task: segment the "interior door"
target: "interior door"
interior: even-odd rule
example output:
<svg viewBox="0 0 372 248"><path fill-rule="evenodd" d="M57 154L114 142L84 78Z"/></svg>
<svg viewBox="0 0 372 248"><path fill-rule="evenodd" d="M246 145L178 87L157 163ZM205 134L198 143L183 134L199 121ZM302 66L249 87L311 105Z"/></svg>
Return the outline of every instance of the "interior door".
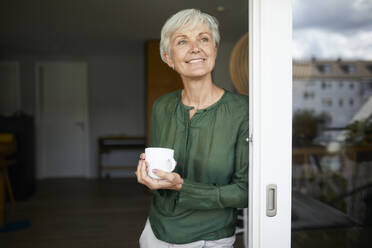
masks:
<svg viewBox="0 0 372 248"><path fill-rule="evenodd" d="M147 82L146 89L147 97L146 95L147 121L147 138L149 138L150 129L150 121L152 106L155 100L159 97L167 93L174 91L183 87L181 79L179 75L161 60L159 47L160 43L159 41L147 41L146 48L147 63L146 66L146 74Z"/></svg>
<svg viewBox="0 0 372 248"><path fill-rule="evenodd" d="M249 5L249 53L250 113L250 146L249 211L249 248L289 248L291 240L291 153L292 81L291 35L292 23L291 18L292 14L291 5L291 0L250 0Z"/></svg>
<svg viewBox="0 0 372 248"><path fill-rule="evenodd" d="M87 64L83 62L43 62L37 64L36 68L38 87L38 103L39 123L38 127L39 146L40 154L39 159L41 166L39 176L44 177L73 177L88 176L88 158L87 149L88 141L87 136L88 132L87 123Z"/></svg>

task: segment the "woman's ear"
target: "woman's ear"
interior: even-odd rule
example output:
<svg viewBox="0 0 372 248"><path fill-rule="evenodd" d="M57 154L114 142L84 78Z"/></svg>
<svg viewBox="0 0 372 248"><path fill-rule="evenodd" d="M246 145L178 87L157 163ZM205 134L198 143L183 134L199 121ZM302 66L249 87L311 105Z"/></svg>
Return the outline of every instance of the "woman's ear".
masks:
<svg viewBox="0 0 372 248"><path fill-rule="evenodd" d="M174 68L174 64L172 59L170 55L169 55L165 52L163 55L166 61L166 62L170 68L171 67L173 70Z"/></svg>

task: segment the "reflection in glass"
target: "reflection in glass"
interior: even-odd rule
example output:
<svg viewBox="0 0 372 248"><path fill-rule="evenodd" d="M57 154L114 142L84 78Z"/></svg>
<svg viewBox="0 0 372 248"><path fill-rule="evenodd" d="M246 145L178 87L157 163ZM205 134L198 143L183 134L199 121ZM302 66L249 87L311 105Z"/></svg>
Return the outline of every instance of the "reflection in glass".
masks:
<svg viewBox="0 0 372 248"><path fill-rule="evenodd" d="M324 64L324 61L310 60L293 63L293 137L293 221L294 239L306 230L328 230L333 232L337 228L343 227L358 234L363 233L371 224L372 182L372 89L368 86L367 77L372 78L372 73L367 71L365 62L355 61L347 61L356 69L352 77L345 71L340 69L337 61L326 61L335 69L332 74L326 76L318 71L318 63ZM341 87L327 87L328 91L324 93L324 84L329 85L335 84L341 80L350 85L348 91ZM322 101L309 101L312 95L323 95ZM344 99L348 99L349 106L343 106ZM338 107L333 107L333 103L338 103ZM319 242L323 242L323 239L319 235ZM311 71L305 74L304 71Z"/></svg>
<svg viewBox="0 0 372 248"><path fill-rule="evenodd" d="M372 1L316 1L294 0L294 49L293 72L293 145L292 180L293 197L292 214L292 247L369 247L368 239L372 232L372 55L370 45L368 47L360 36L372 40L371 27L365 7L372 8ZM358 20L351 29L351 19L346 20L341 18L344 12ZM332 9L333 14L329 15L328 9Z"/></svg>

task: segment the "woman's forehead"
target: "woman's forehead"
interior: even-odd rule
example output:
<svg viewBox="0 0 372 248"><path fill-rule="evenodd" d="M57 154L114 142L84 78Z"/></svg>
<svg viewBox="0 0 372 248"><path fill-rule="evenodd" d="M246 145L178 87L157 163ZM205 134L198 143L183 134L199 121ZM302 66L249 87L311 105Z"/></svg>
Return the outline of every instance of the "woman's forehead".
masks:
<svg viewBox="0 0 372 248"><path fill-rule="evenodd" d="M206 33L211 34L211 29L210 31L209 26L202 22L194 25L187 24L181 27L175 31L174 32L172 35L172 37L181 36L187 36L191 34L195 34Z"/></svg>

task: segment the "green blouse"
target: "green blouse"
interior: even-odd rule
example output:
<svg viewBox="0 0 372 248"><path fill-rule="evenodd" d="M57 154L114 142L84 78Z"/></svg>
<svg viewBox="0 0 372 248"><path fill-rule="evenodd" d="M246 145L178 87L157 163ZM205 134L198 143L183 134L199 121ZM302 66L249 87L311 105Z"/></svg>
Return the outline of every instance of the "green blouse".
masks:
<svg viewBox="0 0 372 248"><path fill-rule="evenodd" d="M248 97L226 91L217 102L205 109L198 110L190 120L188 111L194 107L185 106L181 101L181 89L161 97L154 103L151 119L150 147L163 147L175 149L174 159L178 162L175 171L185 180L180 192L171 190L155 190L150 209L149 218L152 229L158 239L171 243L182 244L200 240L215 240L231 236L235 233L237 208L247 207L248 201L248 144L247 139L249 135L248 120Z"/></svg>

